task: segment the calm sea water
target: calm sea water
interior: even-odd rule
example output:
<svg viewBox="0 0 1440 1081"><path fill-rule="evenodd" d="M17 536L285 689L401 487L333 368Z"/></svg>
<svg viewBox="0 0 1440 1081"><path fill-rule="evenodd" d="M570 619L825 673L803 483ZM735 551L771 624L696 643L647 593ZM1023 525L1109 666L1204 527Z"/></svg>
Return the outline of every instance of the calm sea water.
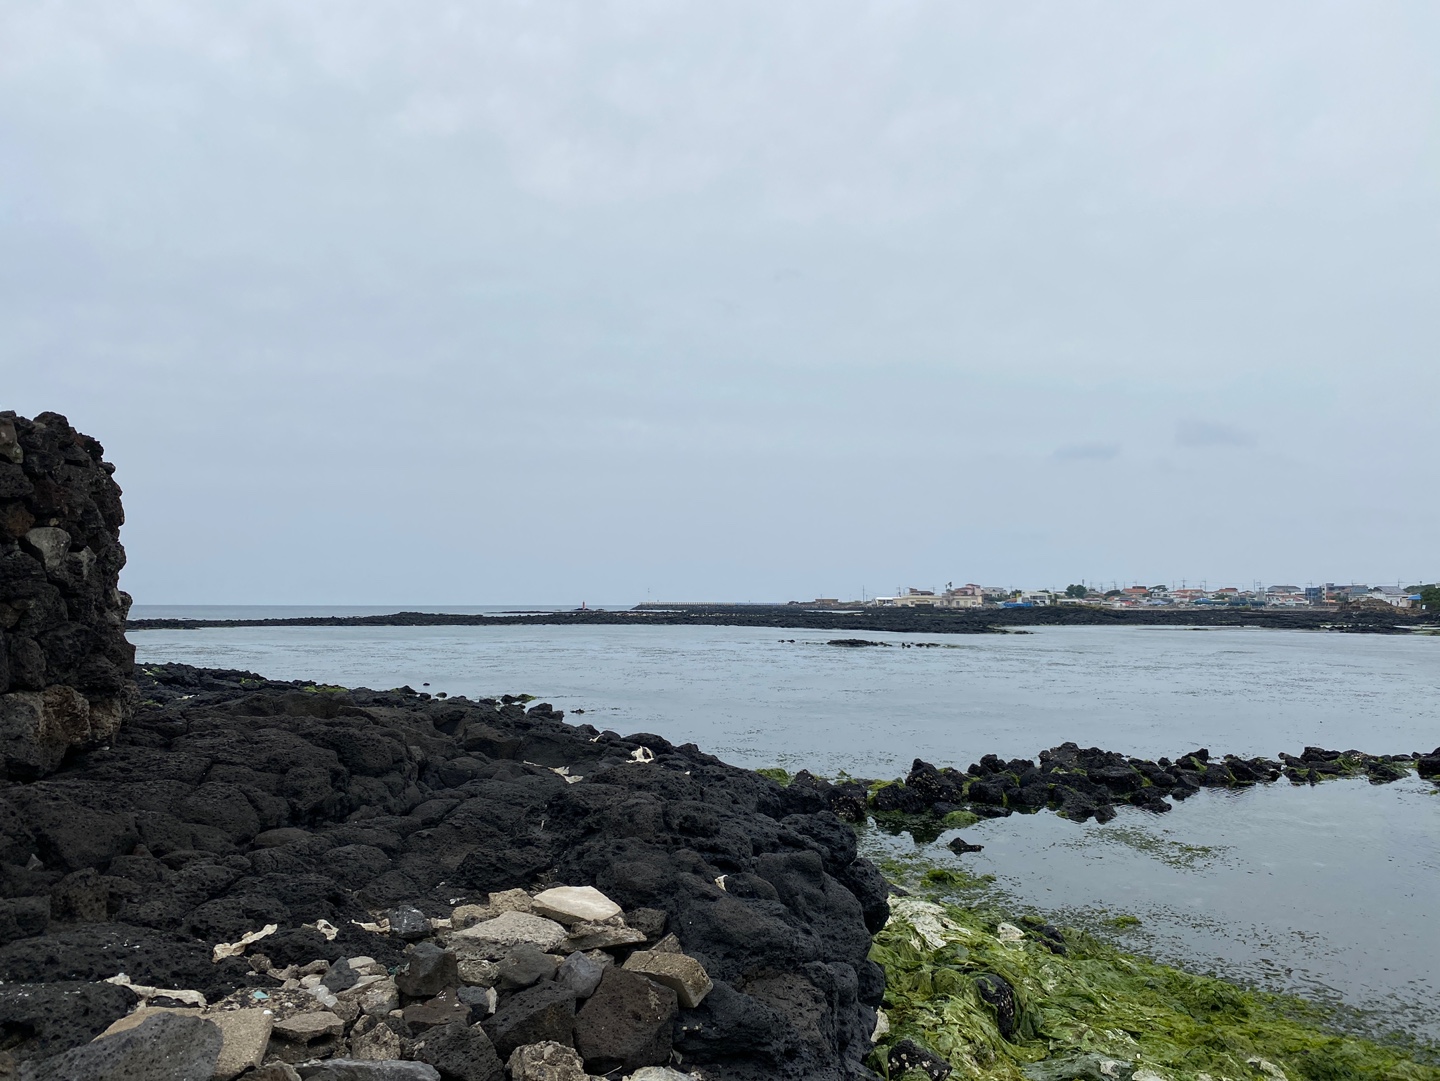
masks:
<svg viewBox="0 0 1440 1081"><path fill-rule="evenodd" d="M504 692L530 692L602 728L653 733L699 746L737 764L890 777L905 773L914 757L962 768L986 753L1027 757L1064 740L1152 757L1194 750L1272 755L1312 744L1384 754L1428 750L1440 743L1440 640L1237 629L1041 628L1028 635L939 638L867 633L895 648L838 649L817 632L698 627L479 627L459 628L265 628L131 632L140 659L250 669L271 677L390 688L404 684L473 697ZM869 845L993 874L1012 901L1095 927L1122 911L1142 921L1121 940L1158 957L1370 1011L1377 1024L1440 1038L1440 798L1434 785L1413 778L1386 787L1342 780L1311 789L1280 785L1235 792L1203 792L1162 817L1126 808L1107 826L1077 825L1048 814L987 821L961 832L986 850L959 858L944 847L953 832L928 845L872 834ZM940 641L940 649L900 649L916 641Z"/></svg>

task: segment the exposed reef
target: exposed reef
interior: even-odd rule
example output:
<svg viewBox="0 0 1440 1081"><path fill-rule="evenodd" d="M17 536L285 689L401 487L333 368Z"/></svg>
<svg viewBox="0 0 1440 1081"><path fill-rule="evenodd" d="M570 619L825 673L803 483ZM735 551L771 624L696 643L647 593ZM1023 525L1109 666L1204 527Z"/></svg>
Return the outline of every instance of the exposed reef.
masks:
<svg viewBox="0 0 1440 1081"><path fill-rule="evenodd" d="M897 782L842 778L833 783L802 770L787 783L818 793L835 813L850 822L862 822L872 813L880 822L928 818L934 828L926 831L924 821L916 823L922 833L933 833L974 820L1049 809L1079 823L1092 818L1103 823L1115 817L1117 804L1129 804L1154 813L1169 812L1173 800L1182 800L1204 788L1236 788L1286 779L1295 784L1314 784L1331 778L1365 776L1373 784L1390 783L1414 771L1440 785L1440 750L1385 755L1307 747L1298 755L1281 753L1278 759L1214 756L1205 748L1154 761L1067 743L1039 753L1038 760L1018 759L1007 761L988 754L962 771L915 759L907 777ZM788 778L776 770L767 774L782 782Z"/></svg>

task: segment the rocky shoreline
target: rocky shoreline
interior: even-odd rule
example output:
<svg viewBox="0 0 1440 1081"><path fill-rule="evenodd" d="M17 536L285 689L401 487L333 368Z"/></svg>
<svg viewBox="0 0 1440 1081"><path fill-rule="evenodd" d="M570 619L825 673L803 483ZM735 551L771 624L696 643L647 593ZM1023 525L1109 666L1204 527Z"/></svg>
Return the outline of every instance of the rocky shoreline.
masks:
<svg viewBox="0 0 1440 1081"><path fill-rule="evenodd" d="M1144 807L1211 786L1363 775L1380 784L1414 769L1440 783L1440 755L1372 756L1315 749L1273 760L1211 757L1205 750L1156 763L1067 744L1025 762L986 757L963 773L917 761L906 779L887 783L797 775L780 783L652 735L601 732L516 697L478 700L274 682L250 673L160 665L139 672L139 710L110 744L72 752L50 777L0 786L0 1077L242 1078L251 1081L577 1081L598 1076L646 1079L870 1078L917 1063L939 1076L949 1067L904 1032L885 1037L884 996L916 1016L912 971L897 991L872 957L872 937L886 927L892 888L858 852L852 823L874 816L924 830L1048 806L1073 820L1105 819L1121 801ZM1042 925L1019 933L1035 947L1063 952L1072 934ZM992 980L1000 1001L979 1007L1002 1024L1005 988Z"/></svg>
<svg viewBox="0 0 1440 1081"><path fill-rule="evenodd" d="M1092 818L1103 823L1115 818L1117 805L1126 804L1157 814L1173 809L1169 800L1183 800L1204 788L1240 788L1287 779L1292 785L1311 784L1342 777L1365 777L1373 784L1387 784L1413 772L1440 785L1440 749L1383 755L1305 747L1298 756L1282 752L1277 759L1213 755L1205 748L1154 761L1067 743L1041 752L1036 759L1003 760L988 754L964 770L936 766L917 758L905 779L879 780L845 777L830 781L802 771L792 778L783 771L763 771L778 782L819 792L830 809L849 822L864 822L872 814L884 819L916 819L914 826L924 832L929 819L933 832L985 818L1049 810L1079 823Z"/></svg>
<svg viewBox="0 0 1440 1081"><path fill-rule="evenodd" d="M692 1078L864 1078L885 977L867 953L888 912L886 884L817 790L779 784L659 737L572 726L546 704L431 697L405 689L377 692L271 682L253 674L163 665L139 673L140 708L110 744L73 752L52 776L0 787L0 1019L5 1070L33 1079L65 1076L63 1056L126 1048L95 1037L140 1005L209 1006L196 1025L220 1012L271 1013L260 1057L316 1078L570 1078L585 1074L513 1072L510 1057L526 1046L556 1043L593 1075L622 1076L649 1065L687 1071ZM597 889L618 911L577 929L545 915L544 890L562 886ZM522 915L526 930L481 940L474 928ZM678 964L705 994L686 998L662 974ZM440 1071L376 1072L377 1052ZM238 1075L268 1081L291 1076L279 1066ZM433 966L425 980L406 981L416 965ZM338 1055L362 1063L321 1068ZM355 987L385 999L373 1007Z"/></svg>
<svg viewBox="0 0 1440 1081"><path fill-rule="evenodd" d="M1038 626L1149 626L1310 630L1346 633L1407 634L1420 630L1440 630L1428 614L1356 606L1346 611L1254 609L1128 611L1077 606L949 611L919 608L836 611L789 605L725 605L659 609L649 608L485 615L404 611L385 615L293 617L260 619L196 619L150 618L129 620L128 630L191 630L232 627L509 626L521 625L593 626L598 625L655 626L682 625L725 626L804 630L884 631L901 633L962 634L1012 633L1014 629Z"/></svg>

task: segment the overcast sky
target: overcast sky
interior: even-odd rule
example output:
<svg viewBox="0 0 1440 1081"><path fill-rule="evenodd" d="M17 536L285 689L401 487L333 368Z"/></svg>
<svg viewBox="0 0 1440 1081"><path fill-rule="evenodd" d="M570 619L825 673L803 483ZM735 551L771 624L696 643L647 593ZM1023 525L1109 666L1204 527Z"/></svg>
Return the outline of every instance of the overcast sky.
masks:
<svg viewBox="0 0 1440 1081"><path fill-rule="evenodd" d="M1060 587L1069 582L1413 581L1440 577L1440 64L1440 7L1432 3L742 3L57 2L0 5L0 408L59 411L104 443L127 496L125 585L140 603L549 603L847 596L956 581Z"/></svg>

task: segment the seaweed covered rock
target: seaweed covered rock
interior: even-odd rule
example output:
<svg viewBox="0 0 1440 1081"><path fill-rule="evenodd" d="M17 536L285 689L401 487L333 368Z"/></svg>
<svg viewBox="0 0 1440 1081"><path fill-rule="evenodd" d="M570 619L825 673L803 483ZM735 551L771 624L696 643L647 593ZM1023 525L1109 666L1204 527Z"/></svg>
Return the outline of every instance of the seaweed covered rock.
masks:
<svg viewBox="0 0 1440 1081"><path fill-rule="evenodd" d="M119 488L99 442L75 431L59 413L42 413L32 420L0 411L0 775L27 780L52 773L71 749L111 739L134 706L133 649L123 635L131 598L118 590L118 576L126 558L118 537L123 518Z"/></svg>

